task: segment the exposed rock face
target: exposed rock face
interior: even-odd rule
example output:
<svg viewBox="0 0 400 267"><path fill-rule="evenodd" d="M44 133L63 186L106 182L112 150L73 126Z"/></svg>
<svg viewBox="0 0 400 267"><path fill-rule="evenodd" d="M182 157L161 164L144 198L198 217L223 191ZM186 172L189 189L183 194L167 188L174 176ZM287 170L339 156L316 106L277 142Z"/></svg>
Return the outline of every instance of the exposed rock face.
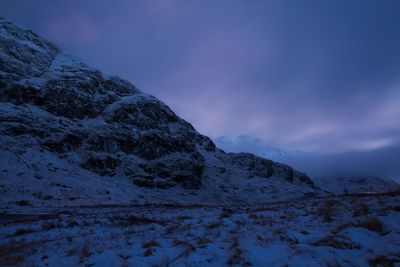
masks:
<svg viewBox="0 0 400 267"><path fill-rule="evenodd" d="M8 142L3 147L13 147L13 144L23 144L38 151L55 154L71 164L103 176L116 176L131 180L133 184L139 187L167 189L179 185L185 188L194 189L201 188L205 170L217 165L228 170L231 165L254 176L272 179L277 176L291 183L297 181L312 186L311 180L304 174L294 171L290 167L257 157L251 154L226 154L219 150L209 138L198 133L191 124L181 119L167 106L156 98L141 92L133 85L117 77L109 77L73 58L64 54L54 45L30 31L19 28L0 18L0 137ZM208 158L214 158L216 162L211 162Z"/></svg>
<svg viewBox="0 0 400 267"><path fill-rule="evenodd" d="M246 169L250 172L255 176L268 178L275 177L280 177L291 183L297 182L306 184L314 188L314 184L310 178L305 174L295 170L291 167L287 165L275 162L267 159L261 158L249 153L228 153L231 159L233 164L239 166Z"/></svg>
<svg viewBox="0 0 400 267"><path fill-rule="evenodd" d="M230 153L229 155L231 156L232 162L235 165L241 166L249 171L253 171L254 175L262 177L269 178L273 175L274 171L274 165L273 161L257 157L252 154L248 153Z"/></svg>

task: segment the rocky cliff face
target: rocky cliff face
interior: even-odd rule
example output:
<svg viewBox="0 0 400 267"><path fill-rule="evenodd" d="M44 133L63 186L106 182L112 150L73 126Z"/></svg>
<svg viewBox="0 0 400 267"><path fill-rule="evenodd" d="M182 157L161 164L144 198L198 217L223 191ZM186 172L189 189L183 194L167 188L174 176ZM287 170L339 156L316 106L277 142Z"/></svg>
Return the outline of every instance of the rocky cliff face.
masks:
<svg viewBox="0 0 400 267"><path fill-rule="evenodd" d="M245 153L227 154L217 148L209 138L198 133L191 124L181 119L167 106L156 98L141 92L133 85L117 77L107 76L76 59L65 54L56 46L32 32L18 27L0 18L0 146L2 161L1 193L22 195L35 192L61 179L65 190L59 190L51 197L61 202L69 193L77 190L71 181L78 183L81 191L89 190L94 180L120 189L107 190L113 197L96 197L88 193L86 199L96 199L97 203L107 200L125 199L120 195L127 193L131 198L142 198L138 192L148 195L154 188L158 191L178 190L195 190L194 195L206 195L223 193L229 198L231 189L240 186L239 191L246 189L252 183L246 182L249 178L257 178L261 184L253 183L254 188L273 184L275 192L278 188L291 188L297 192L312 190L314 184L305 174L295 171L291 167Z"/></svg>

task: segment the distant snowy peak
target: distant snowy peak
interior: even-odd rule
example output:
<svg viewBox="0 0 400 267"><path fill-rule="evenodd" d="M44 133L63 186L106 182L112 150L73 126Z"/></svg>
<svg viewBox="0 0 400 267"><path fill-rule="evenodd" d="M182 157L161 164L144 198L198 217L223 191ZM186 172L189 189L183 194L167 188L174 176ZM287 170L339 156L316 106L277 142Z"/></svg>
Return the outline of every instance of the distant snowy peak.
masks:
<svg viewBox="0 0 400 267"><path fill-rule="evenodd" d="M280 148L270 144L260 138L254 136L248 135L239 135L237 136L228 135L224 136L221 136L215 139L214 140L216 146L225 151L228 152L238 153L243 152L256 154L258 156L270 159L277 161L285 161L286 158L291 157L307 156L307 153L299 151L290 151L284 150Z"/></svg>
<svg viewBox="0 0 400 267"><path fill-rule="evenodd" d="M278 148L268 144L261 139L250 135L245 135L233 136L229 135L227 136L223 136L219 137L214 140L215 144L220 148L228 152L245 152L258 154L259 153L263 153L267 151L284 152Z"/></svg>

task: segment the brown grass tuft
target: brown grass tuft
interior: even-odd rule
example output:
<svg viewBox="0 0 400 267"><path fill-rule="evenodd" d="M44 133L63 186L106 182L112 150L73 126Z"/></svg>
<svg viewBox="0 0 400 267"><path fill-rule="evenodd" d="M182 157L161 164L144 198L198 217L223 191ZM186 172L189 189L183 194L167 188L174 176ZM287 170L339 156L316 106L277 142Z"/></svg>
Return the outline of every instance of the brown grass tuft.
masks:
<svg viewBox="0 0 400 267"><path fill-rule="evenodd" d="M79 225L76 221L72 220L70 220L69 222L68 220L67 227L68 228L72 228L76 226L80 226Z"/></svg>
<svg viewBox="0 0 400 267"><path fill-rule="evenodd" d="M80 253L80 260L82 261L86 258L90 257L92 254L92 252L91 252L89 247L86 245L84 245L81 250Z"/></svg>
<svg viewBox="0 0 400 267"><path fill-rule="evenodd" d="M232 252L230 256L225 263L230 266L234 265L243 266L251 266L252 264L248 261L246 259L244 255L244 253L239 246L239 237L237 236L232 236L231 239L231 243L230 248Z"/></svg>
<svg viewBox="0 0 400 267"><path fill-rule="evenodd" d="M369 207L365 204L360 204L356 206L355 205L353 213L353 217L365 216L368 215L369 211Z"/></svg>
<svg viewBox="0 0 400 267"><path fill-rule="evenodd" d="M347 241L337 239L333 236L328 236L316 242L312 243L311 244L311 245L316 246L325 246L332 247L338 249L359 249L362 247L358 244L356 244L349 242L345 242Z"/></svg>
<svg viewBox="0 0 400 267"><path fill-rule="evenodd" d="M316 215L322 217L322 221L326 223L332 222L334 220L335 212L335 206L337 202L338 201L332 200L326 200L323 206L316 210Z"/></svg>
<svg viewBox="0 0 400 267"><path fill-rule="evenodd" d="M13 236L25 235L26 234L35 232L35 230L31 228L25 228L27 229L20 228L22 229L18 229L14 232Z"/></svg>
<svg viewBox="0 0 400 267"><path fill-rule="evenodd" d="M144 255L146 257L151 256L153 253L151 249L152 248L147 248L149 249L145 250Z"/></svg>
<svg viewBox="0 0 400 267"><path fill-rule="evenodd" d="M215 221L217 222L212 222L206 225L205 228L209 229L213 229L218 227L222 225L223 223L223 221Z"/></svg>
<svg viewBox="0 0 400 267"><path fill-rule="evenodd" d="M202 248L206 247L207 245L207 244L211 243L211 240L205 237L197 237L196 240L197 240L197 244Z"/></svg>
<svg viewBox="0 0 400 267"><path fill-rule="evenodd" d="M169 226L165 231L165 233L170 235L171 234L175 233L176 232L180 229L180 226L178 225L171 225L173 226Z"/></svg>
<svg viewBox="0 0 400 267"><path fill-rule="evenodd" d="M400 260L396 259L391 259L384 256L379 256L373 259L369 260L369 265L372 267L376 267L380 266L385 267L389 267L398 266L394 264L396 263L400 263Z"/></svg>
<svg viewBox="0 0 400 267"><path fill-rule="evenodd" d="M174 246L182 246L186 248L172 261L174 261L182 257L187 257L191 252L195 251L196 247L187 241L174 239L172 243L173 243Z"/></svg>
<svg viewBox="0 0 400 267"><path fill-rule="evenodd" d="M142 246L142 248L159 247L161 245L156 241L154 239L153 241L145 242Z"/></svg>
<svg viewBox="0 0 400 267"><path fill-rule="evenodd" d="M224 208L223 208L222 212L219 217L221 219L227 218L231 216L232 213L233 215L233 210L228 209Z"/></svg>
<svg viewBox="0 0 400 267"><path fill-rule="evenodd" d="M42 226L42 230L45 231L46 231L56 228L56 224L55 223L51 223L52 222L48 223L43 223Z"/></svg>
<svg viewBox="0 0 400 267"><path fill-rule="evenodd" d="M365 228L371 231L380 232L382 232L384 227L382 222L377 218L376 217L372 217L362 222L355 225L355 226Z"/></svg>

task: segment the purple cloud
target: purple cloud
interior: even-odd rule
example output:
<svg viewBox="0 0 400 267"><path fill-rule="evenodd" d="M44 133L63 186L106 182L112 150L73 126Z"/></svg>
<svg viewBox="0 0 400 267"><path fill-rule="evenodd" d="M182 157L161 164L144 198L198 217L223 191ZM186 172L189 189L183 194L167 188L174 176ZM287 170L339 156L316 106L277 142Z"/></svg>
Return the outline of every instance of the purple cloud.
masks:
<svg viewBox="0 0 400 267"><path fill-rule="evenodd" d="M301 3L297 1L138 1L120 1L112 3L102 0L96 2L68 1L64 2L15 0L0 2L2 15L34 30L52 40L68 52L110 74L116 74L132 82L144 91L154 94L168 104L181 116L189 121L202 133L210 136L251 134L282 148L332 153L381 149L395 144L400 136L400 65L399 2L390 0L384 2L368 1L324 2L309 0Z"/></svg>

